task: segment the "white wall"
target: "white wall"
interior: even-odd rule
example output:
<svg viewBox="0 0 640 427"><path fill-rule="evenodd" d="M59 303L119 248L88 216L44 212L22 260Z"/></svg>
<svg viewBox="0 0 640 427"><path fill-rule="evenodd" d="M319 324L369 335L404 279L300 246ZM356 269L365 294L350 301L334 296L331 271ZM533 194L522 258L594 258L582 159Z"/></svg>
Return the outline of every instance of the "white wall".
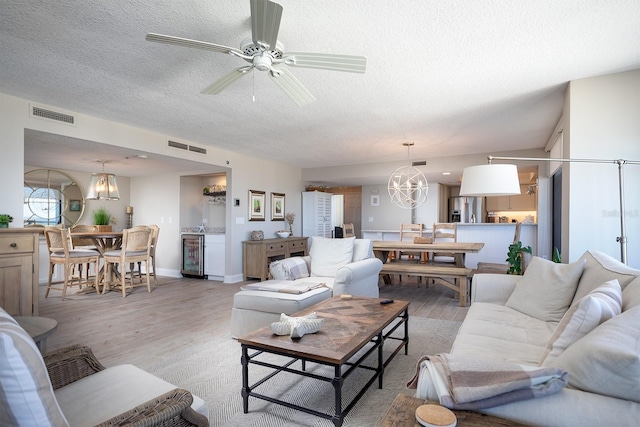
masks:
<svg viewBox="0 0 640 427"><path fill-rule="evenodd" d="M24 146L24 129L31 129L123 147L136 147L145 152L161 154L210 164L216 168L189 171L183 175L197 175L219 171L221 166L229 170L227 177L227 277L228 281L242 280L242 240L248 239L251 230L262 229L267 237L275 237L275 231L283 228L283 222L271 222L269 210L265 222L248 222L248 189L265 191L267 196L267 209L270 209L270 192L286 193L285 212L295 212L294 234L300 235L301 193L302 189L300 168L249 157L210 146L206 155L168 149L165 142L176 137L104 120L74 112L68 112L76 117L76 125L72 126L28 116L30 101L0 93L0 124L3 154L0 158L0 211L21 219L23 206ZM109 204L118 215L123 211L118 223L120 227L125 224L124 206L131 204L134 208L134 224L158 224L161 228L157 256L159 270L167 272L179 272L180 260L179 230L180 226L180 175L168 175L130 178L130 197L122 197L115 205ZM88 174L69 170L64 171L80 180L89 181ZM232 206L236 197L241 202L239 207ZM13 227L22 226L14 220ZM65 110L50 106L59 112ZM124 178L122 190L127 186Z"/></svg>
<svg viewBox="0 0 640 427"><path fill-rule="evenodd" d="M399 230L401 223L411 223L411 210L400 208L392 203L387 190L387 183L378 185L370 185L362 186L362 216L361 218L362 230ZM371 206L371 195L379 196L380 206Z"/></svg>
<svg viewBox="0 0 640 427"><path fill-rule="evenodd" d="M640 161L640 70L606 76L584 79L571 82L568 91L564 115L568 120L568 133L564 134L565 157L589 159L620 159ZM564 260L566 252L569 260L575 260L587 249L600 250L620 260L620 247L615 238L621 235L619 214L618 167L614 164L563 163L563 184L566 179L569 190L565 214L567 227L562 250ZM626 165L624 169L626 211L627 261L630 266L640 269L640 192L638 188L640 181L640 165Z"/></svg>

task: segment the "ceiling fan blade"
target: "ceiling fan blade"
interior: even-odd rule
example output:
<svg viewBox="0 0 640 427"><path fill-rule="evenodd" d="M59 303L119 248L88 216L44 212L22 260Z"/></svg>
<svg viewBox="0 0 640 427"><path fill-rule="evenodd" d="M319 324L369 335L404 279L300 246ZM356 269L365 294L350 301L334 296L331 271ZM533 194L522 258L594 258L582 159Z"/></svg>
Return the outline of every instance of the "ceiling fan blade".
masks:
<svg viewBox="0 0 640 427"><path fill-rule="evenodd" d="M290 71L283 67L277 68L273 67L274 72L269 72L268 74L281 89L299 106L304 106L315 101L316 99L295 77Z"/></svg>
<svg viewBox="0 0 640 427"><path fill-rule="evenodd" d="M287 65L295 67L319 69L358 73L365 73L367 60L364 56L329 54L301 52L286 52L283 62Z"/></svg>
<svg viewBox="0 0 640 427"><path fill-rule="evenodd" d="M245 75L254 67L250 66L244 66L242 67L236 68L201 91L202 94L211 94L213 95L218 94L237 80Z"/></svg>
<svg viewBox="0 0 640 427"><path fill-rule="evenodd" d="M283 9L281 5L267 0L251 0L252 39L256 45L263 44L275 49Z"/></svg>
<svg viewBox="0 0 640 427"><path fill-rule="evenodd" d="M214 51L228 54L231 52L242 54L242 52L238 49L206 42L172 36L153 33L148 33L145 37L147 41L177 45L191 48L195 48Z"/></svg>

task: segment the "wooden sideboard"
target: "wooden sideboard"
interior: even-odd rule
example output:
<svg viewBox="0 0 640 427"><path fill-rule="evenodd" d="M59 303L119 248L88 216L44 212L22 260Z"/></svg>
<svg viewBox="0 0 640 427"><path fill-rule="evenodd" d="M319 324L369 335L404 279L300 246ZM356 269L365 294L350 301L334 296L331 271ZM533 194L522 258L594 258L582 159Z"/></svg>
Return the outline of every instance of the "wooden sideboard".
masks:
<svg viewBox="0 0 640 427"><path fill-rule="evenodd" d="M271 239L243 241L243 266L244 280L251 278L256 278L262 281L267 280L269 271L268 269L270 262L280 259L288 258L294 256L304 256L308 254L308 237L289 237L287 238L277 238Z"/></svg>
<svg viewBox="0 0 640 427"><path fill-rule="evenodd" d="M12 316L38 316L39 248L39 238L42 233L42 229L36 228L8 228L0 230L0 306Z"/></svg>

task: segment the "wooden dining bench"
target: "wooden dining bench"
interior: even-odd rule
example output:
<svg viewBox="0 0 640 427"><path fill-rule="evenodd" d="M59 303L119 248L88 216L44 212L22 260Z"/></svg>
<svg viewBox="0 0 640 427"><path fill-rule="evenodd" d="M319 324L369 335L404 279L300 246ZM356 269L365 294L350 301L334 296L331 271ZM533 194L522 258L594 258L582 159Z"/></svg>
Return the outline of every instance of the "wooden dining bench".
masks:
<svg viewBox="0 0 640 427"><path fill-rule="evenodd" d="M472 274L472 269L461 267L438 265L411 263L391 262L383 265L380 275L387 276L391 274L397 274L430 278L436 283L446 286L453 290L458 294L460 302L460 306L468 306L469 290L468 281ZM454 279L452 282L445 279ZM384 283L390 283L387 279Z"/></svg>

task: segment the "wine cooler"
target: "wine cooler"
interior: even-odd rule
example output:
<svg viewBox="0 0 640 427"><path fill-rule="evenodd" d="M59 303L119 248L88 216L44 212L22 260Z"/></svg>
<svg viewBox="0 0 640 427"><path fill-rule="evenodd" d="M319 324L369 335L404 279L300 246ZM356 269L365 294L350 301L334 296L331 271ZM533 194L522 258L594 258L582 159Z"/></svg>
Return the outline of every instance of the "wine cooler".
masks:
<svg viewBox="0 0 640 427"><path fill-rule="evenodd" d="M207 278L204 272L204 235L190 234L182 234L182 263L181 272L184 277L193 277L205 279Z"/></svg>

